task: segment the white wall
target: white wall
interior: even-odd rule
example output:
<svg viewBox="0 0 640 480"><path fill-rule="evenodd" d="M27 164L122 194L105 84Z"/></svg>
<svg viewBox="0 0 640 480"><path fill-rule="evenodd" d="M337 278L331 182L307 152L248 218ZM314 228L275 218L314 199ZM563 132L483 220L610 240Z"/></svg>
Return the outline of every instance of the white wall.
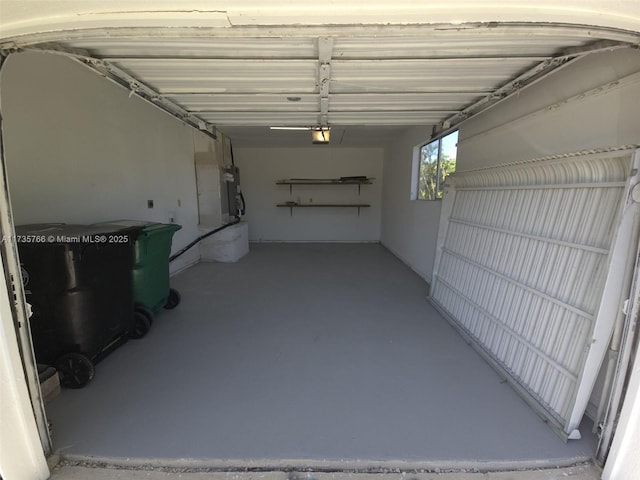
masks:
<svg viewBox="0 0 640 480"><path fill-rule="evenodd" d="M101 77L73 60L59 56L37 53L10 55L2 72L2 100L7 168L13 208L16 224L44 222L89 223L126 218L169 223L171 217L184 228L174 236L174 252L198 236L198 212L194 162L195 151L215 151L214 142L195 130ZM173 271L198 260L198 251L196 247L172 264ZM147 200L154 200L154 209L147 208Z"/></svg>
<svg viewBox="0 0 640 480"><path fill-rule="evenodd" d="M432 129L428 127L413 127L408 130L385 150L382 222L381 242L429 283L433 266L440 213L441 201L410 200L412 173L413 148L427 141Z"/></svg>
<svg viewBox="0 0 640 480"><path fill-rule="evenodd" d="M463 124L459 133L458 170L465 170L508 162L531 159L558 153L570 153L583 150L636 143L640 143L640 76L636 75L633 79L600 90L596 95L580 96L584 93L640 71L640 51L628 49L591 55L574 63L480 115Z"/></svg>
<svg viewBox="0 0 640 480"><path fill-rule="evenodd" d="M597 94L564 102L568 99L640 71L640 51L630 49L591 55L567 66L560 71L463 124L459 129L458 170L465 170L560 153L569 153L587 149L640 143L640 76L610 86ZM435 254L440 208L440 201L410 200L413 147L425 142L430 137L430 127L412 127L385 150L381 242L425 279L430 281Z"/></svg>
<svg viewBox="0 0 640 480"><path fill-rule="evenodd" d="M318 242L379 242L380 234L383 149L377 148L334 148L324 145L315 145L308 148L234 148L235 162L240 169L241 186L247 205L247 214L245 219L249 224L249 241ZM371 185L362 185L360 196L356 185L324 186L306 186L294 185L291 196L288 186L274 184L277 180L289 178L331 178L362 175L376 178ZM309 208L293 209L293 216L288 208L277 208L276 204L296 200L302 203L369 203L371 208L362 208L359 217L356 208Z"/></svg>

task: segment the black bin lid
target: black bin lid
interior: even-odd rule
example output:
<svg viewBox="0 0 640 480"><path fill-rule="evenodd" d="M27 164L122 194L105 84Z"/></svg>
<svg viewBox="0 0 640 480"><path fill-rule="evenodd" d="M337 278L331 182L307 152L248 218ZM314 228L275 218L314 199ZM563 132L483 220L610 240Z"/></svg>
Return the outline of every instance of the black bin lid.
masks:
<svg viewBox="0 0 640 480"><path fill-rule="evenodd" d="M31 243L65 244L75 240L78 243L108 243L110 235L129 236L128 240L120 238L118 243L127 243L135 241L140 232L140 228L111 225L107 224L86 225L55 223L39 224L33 224L16 226L15 228L18 244Z"/></svg>

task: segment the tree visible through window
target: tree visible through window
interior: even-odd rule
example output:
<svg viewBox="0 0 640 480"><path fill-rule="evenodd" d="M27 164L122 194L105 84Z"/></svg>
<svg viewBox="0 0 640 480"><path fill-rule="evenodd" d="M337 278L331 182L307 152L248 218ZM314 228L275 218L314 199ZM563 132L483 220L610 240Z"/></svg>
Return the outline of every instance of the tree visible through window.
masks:
<svg viewBox="0 0 640 480"><path fill-rule="evenodd" d="M425 145L421 147L418 171L418 199L427 200L435 200L443 197L444 185L447 176L455 172L456 164L458 132L456 131L448 135Z"/></svg>

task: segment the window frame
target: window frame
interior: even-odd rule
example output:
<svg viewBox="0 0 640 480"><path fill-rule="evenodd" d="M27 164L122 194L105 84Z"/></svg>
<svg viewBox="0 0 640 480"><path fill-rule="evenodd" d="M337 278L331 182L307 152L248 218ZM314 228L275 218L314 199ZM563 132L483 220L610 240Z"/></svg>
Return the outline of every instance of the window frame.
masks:
<svg viewBox="0 0 640 480"><path fill-rule="evenodd" d="M449 136L460 131L456 129L432 138L425 142L414 147L413 158L411 197L412 200L432 201L443 200L438 195L441 190L441 171L442 149L442 144L444 139ZM437 142L436 171L436 182L434 198L420 198L420 187L421 169L423 165L421 161L423 148ZM457 166L457 141L456 143L456 168Z"/></svg>

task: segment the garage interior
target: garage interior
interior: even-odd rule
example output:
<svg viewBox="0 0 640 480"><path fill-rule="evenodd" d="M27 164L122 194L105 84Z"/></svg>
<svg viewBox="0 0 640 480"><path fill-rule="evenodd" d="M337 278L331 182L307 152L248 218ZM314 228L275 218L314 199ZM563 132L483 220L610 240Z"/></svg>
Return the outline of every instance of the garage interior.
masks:
<svg viewBox="0 0 640 480"><path fill-rule="evenodd" d="M285 24L280 17L227 24L228 16L212 13L204 24L161 28L125 19L108 27L85 17L34 35L3 11L1 95L4 158L14 225L51 222L92 223L126 218L182 225L172 240L174 254L201 235L231 221L224 205L224 166L237 165L247 210L242 219L250 252L232 262L210 262L203 242L171 262L172 282L184 299L177 309L160 313L146 338L125 344L98 364L94 380L82 390L65 389L45 406L54 453L68 459L181 466L362 468L493 469L555 467L604 458L602 440L611 406L626 316L618 313L631 288L638 237L638 215L631 193L640 163L640 34L637 30L541 22L492 22L433 24ZM421 147L457 131L456 173L448 178L442 199L421 200L417 190ZM368 182L356 185L281 184L283 179L336 179L361 176ZM309 128L330 127L330 144L312 145Z"/></svg>
<svg viewBox="0 0 640 480"><path fill-rule="evenodd" d="M66 390L49 405L49 418L54 424L54 445L69 458L125 458L173 460L195 459L198 466L220 459L231 465L271 465L328 466L363 462L371 467L407 465L446 469L502 467L517 464L524 468L567 465L590 459L597 445L588 420L584 424L585 438L564 443L473 350L426 301L424 281L378 244L253 244L250 254L235 264L201 263L175 276L173 282L184 298L179 308L159 315L147 337L113 352L96 367L96 378L82 390Z"/></svg>

